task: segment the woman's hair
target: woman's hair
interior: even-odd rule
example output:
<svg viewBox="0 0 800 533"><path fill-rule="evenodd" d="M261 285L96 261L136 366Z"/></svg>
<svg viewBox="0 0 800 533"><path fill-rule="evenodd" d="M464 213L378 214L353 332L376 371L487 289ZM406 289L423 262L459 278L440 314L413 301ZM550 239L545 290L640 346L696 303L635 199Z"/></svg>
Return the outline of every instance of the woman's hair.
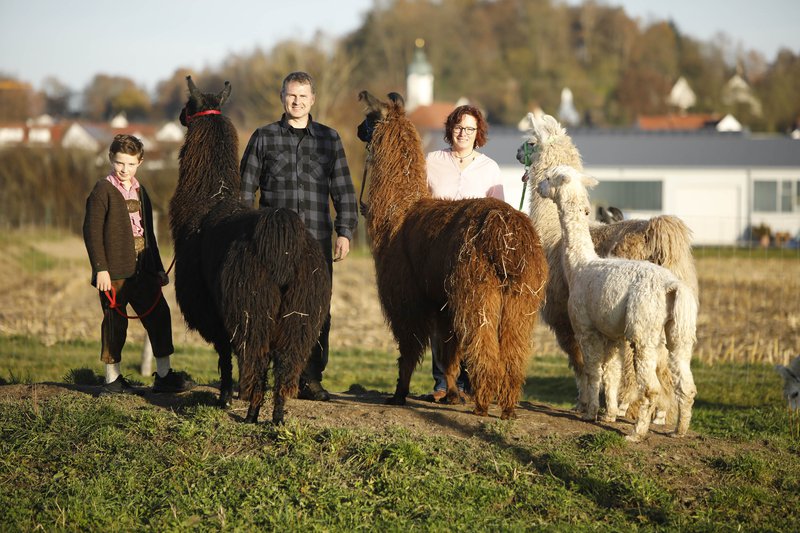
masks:
<svg viewBox="0 0 800 533"><path fill-rule="evenodd" d="M109 149L109 155L110 157L117 153L122 153L133 156L137 156L140 161L143 159L144 153L144 147L142 142L137 137L126 134L117 134L114 138Z"/></svg>
<svg viewBox="0 0 800 533"><path fill-rule="evenodd" d="M484 146L488 139L488 126L481 112L477 107L469 105L462 105L453 110L447 118L445 124L445 130L444 139L448 144L452 145L453 133L454 128L461 120L464 115L471 115L476 121L477 129L475 135L474 147L477 148Z"/></svg>

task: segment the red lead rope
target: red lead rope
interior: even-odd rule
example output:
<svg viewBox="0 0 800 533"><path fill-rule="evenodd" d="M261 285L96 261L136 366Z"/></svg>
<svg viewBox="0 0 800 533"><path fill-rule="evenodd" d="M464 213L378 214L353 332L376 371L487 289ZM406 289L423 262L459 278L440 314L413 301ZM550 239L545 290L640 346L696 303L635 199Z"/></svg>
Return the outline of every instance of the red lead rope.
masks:
<svg viewBox="0 0 800 533"><path fill-rule="evenodd" d="M148 310L144 313L140 315L128 315L121 310L116 300L116 289L112 286L110 291L104 291L104 293L108 299L110 304L110 308L115 310L119 315L127 319L141 319L149 315L154 309L163 295L162 289L159 287L158 293L155 298L155 300ZM175 259L174 257L166 273L168 276L175 263Z"/></svg>

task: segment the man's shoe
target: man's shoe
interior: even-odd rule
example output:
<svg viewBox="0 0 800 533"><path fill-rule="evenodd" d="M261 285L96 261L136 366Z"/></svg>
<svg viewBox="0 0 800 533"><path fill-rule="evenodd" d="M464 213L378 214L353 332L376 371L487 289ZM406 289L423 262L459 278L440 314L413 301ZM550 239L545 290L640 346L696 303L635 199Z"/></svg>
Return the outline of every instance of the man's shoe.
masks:
<svg viewBox="0 0 800 533"><path fill-rule="evenodd" d="M311 381L301 385L298 395L298 399L303 399L317 401L330 401L330 394L324 389L319 381Z"/></svg>
<svg viewBox="0 0 800 533"><path fill-rule="evenodd" d="M129 394L136 395L140 393L138 389L129 384L127 380L120 374L114 381L103 385L100 392L101 395L122 394Z"/></svg>
<svg viewBox="0 0 800 533"><path fill-rule="evenodd" d="M167 375L162 378L156 373L154 373L155 378L154 383L152 388L152 392L157 393L178 393L187 391L195 387L197 384L187 377L182 373L175 372L173 369L170 369Z"/></svg>

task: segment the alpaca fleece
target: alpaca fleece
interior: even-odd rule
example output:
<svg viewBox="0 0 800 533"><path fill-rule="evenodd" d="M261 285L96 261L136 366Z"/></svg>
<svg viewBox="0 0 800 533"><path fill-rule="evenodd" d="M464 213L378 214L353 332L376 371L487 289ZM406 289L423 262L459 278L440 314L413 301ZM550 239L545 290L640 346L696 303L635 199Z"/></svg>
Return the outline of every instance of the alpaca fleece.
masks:
<svg viewBox="0 0 800 533"><path fill-rule="evenodd" d="M698 289L697 276L691 248L691 232L679 218L671 216L660 216L647 220L626 220L609 224L590 223L590 233L597 253L602 257L612 256L652 262L668 269L691 288L697 301ZM542 239L549 266L549 275L546 298L542 313L543 319L553 331L562 350L566 352L578 386L578 409L585 412L586 402L579 393L586 388L583 356L568 315L567 305L569 292L562 266L563 246L561 226L555 204L536 194L530 194L529 214ZM565 130L556 119L548 115L538 118L529 113L530 128L527 141L520 147L517 157L521 163L531 166L527 174L529 184L534 190L546 177L546 173L559 165L567 165L579 171L583 169L580 153ZM660 397L656 417L659 422L677 417L677 405L664 350L658 364L658 373L663 393ZM620 394L622 407L631 406L627 414L635 419L638 409L638 392L632 362L632 354L628 348Z"/></svg>
<svg viewBox="0 0 800 533"><path fill-rule="evenodd" d="M228 82L220 94L200 93L189 76L190 98L181 113L181 122L188 127L185 140L180 152L179 177L175 193L170 203L170 222L175 248L175 287L177 300L188 326L201 334L218 352L221 377L220 404L229 405L233 394L232 371L232 351L239 360L240 398L251 401L245 421L256 422L263 403L268 371L271 367L274 380L272 421L283 422L285 399L296 395L299 378L317 338L330 301L331 285L322 251L296 213L286 209L254 209L239 201L238 137L231 121L221 114L196 115L204 111L218 111L231 92Z"/></svg>
<svg viewBox="0 0 800 533"><path fill-rule="evenodd" d="M476 415L487 415L489 403L496 400L502 410L501 419L512 417L521 391L527 359L531 351L532 333L547 277L547 265L539 238L529 218L504 202L490 198L451 201L432 199L427 187L425 160L418 132L405 115L402 98L392 93L390 103L381 102L363 91L359 97L368 103L370 113L359 131L371 131L368 150L369 192L367 225L375 265L379 296L385 314L399 347L399 376L395 393L388 403L405 404L412 372L421 360L432 330L436 328L445 340L443 357L448 391L444 401L452 403L460 401L455 381L461 359L465 361L473 389Z"/></svg>

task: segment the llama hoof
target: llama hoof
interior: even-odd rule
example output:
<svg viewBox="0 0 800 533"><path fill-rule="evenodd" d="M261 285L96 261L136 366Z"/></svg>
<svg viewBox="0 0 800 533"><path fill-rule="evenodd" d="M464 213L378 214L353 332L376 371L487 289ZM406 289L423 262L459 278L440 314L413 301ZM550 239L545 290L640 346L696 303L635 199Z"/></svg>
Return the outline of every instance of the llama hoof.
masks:
<svg viewBox="0 0 800 533"><path fill-rule="evenodd" d="M616 422L617 417L615 416L608 415L604 415L599 419L603 422L608 423L612 423Z"/></svg>
<svg viewBox="0 0 800 533"><path fill-rule="evenodd" d="M249 414L244 418L244 423L248 423L255 424L258 422L258 417L256 416L254 417Z"/></svg>
<svg viewBox="0 0 800 533"><path fill-rule="evenodd" d="M500 416L501 420L512 420L517 418L514 410L510 410L508 411L503 411Z"/></svg>
<svg viewBox="0 0 800 533"><path fill-rule="evenodd" d="M597 418L596 414L592 414L588 412L583 412L581 415L581 419L586 421L590 421L593 422L597 420Z"/></svg>
<svg viewBox="0 0 800 533"><path fill-rule="evenodd" d="M666 422L666 413L662 412L658 412L652 421L652 424L657 425L664 425Z"/></svg>
<svg viewBox="0 0 800 533"><path fill-rule="evenodd" d="M488 416L488 410L484 408L485 409L482 409L477 407L472 410L473 414L479 416L484 416L482 417Z"/></svg>
<svg viewBox="0 0 800 533"><path fill-rule="evenodd" d="M465 399L457 393L453 394L447 394L441 402L446 404L453 405L458 405L466 403Z"/></svg>
<svg viewBox="0 0 800 533"><path fill-rule="evenodd" d="M685 432L679 432L676 430L677 431L670 432L668 435L669 437L674 438L683 438L687 435L686 434Z"/></svg>
<svg viewBox="0 0 800 533"><path fill-rule="evenodd" d="M406 399L402 397L392 396L386 400L386 404L391 405L402 406L406 404Z"/></svg>
<svg viewBox="0 0 800 533"><path fill-rule="evenodd" d="M636 443L641 442L646 438L643 436L639 435L635 433L626 436L625 439L626 441Z"/></svg>
<svg viewBox="0 0 800 533"><path fill-rule="evenodd" d="M223 397L221 396L217 402L217 406L222 409L230 409L232 406L232 401L230 397Z"/></svg>

